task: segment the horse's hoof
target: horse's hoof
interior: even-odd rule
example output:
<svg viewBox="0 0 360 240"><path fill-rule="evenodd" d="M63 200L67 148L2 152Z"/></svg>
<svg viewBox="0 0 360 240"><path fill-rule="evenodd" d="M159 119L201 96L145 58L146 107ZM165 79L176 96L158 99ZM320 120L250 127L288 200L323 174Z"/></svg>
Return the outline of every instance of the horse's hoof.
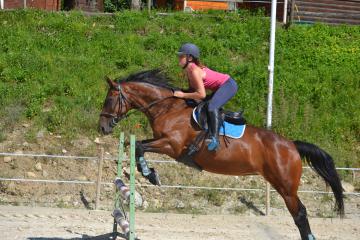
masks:
<svg viewBox="0 0 360 240"><path fill-rule="evenodd" d="M148 176L146 176L151 184L159 186L161 186L161 183L160 178L158 174L154 169L155 168L150 168L151 172Z"/></svg>
<svg viewBox="0 0 360 240"><path fill-rule="evenodd" d="M316 240L315 236L311 234L308 235L308 240Z"/></svg>
<svg viewBox="0 0 360 240"><path fill-rule="evenodd" d="M141 163L137 163L136 165L137 169L138 172L142 173L142 168L140 164Z"/></svg>

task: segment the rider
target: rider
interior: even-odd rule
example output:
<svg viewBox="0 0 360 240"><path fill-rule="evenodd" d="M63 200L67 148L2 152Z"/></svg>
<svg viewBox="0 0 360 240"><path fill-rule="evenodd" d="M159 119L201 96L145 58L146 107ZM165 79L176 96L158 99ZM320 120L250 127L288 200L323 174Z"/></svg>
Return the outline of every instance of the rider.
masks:
<svg viewBox="0 0 360 240"><path fill-rule="evenodd" d="M202 64L199 59L200 55L200 50L195 44L187 43L181 46L178 52L179 64L183 69L188 78L189 88L190 92L186 93L179 91L174 92L175 97L190 99L198 99L202 100L206 97L206 93L205 89L208 89L214 92L209 102L208 108L209 118L210 116L208 150L216 150L219 146L219 108L223 106L227 102L236 94L238 87L236 82L227 74L220 73L212 70Z"/></svg>

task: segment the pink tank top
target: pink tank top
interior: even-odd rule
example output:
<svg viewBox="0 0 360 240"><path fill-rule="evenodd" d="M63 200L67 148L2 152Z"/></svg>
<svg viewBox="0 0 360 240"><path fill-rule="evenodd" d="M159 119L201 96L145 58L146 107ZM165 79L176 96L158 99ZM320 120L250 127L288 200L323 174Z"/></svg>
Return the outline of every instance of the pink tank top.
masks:
<svg viewBox="0 0 360 240"><path fill-rule="evenodd" d="M203 81L205 89L209 89L213 91L217 90L220 86L224 84L230 77L228 74L225 74L217 72L206 67L202 68L202 69L204 72L205 76L203 77ZM191 63L191 69L195 66L197 66L193 63Z"/></svg>

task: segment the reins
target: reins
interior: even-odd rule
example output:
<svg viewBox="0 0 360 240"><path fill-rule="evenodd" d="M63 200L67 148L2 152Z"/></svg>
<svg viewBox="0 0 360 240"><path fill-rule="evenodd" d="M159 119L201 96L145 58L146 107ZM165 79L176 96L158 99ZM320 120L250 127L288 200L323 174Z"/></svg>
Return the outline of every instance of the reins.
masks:
<svg viewBox="0 0 360 240"><path fill-rule="evenodd" d="M119 106L118 111L116 114L106 113L104 112L100 113L100 116L109 117L113 118L112 119L111 123L110 121L110 126L113 127L120 121L128 117L132 114L133 114L133 111L129 112L125 114L121 115L123 107L123 101L126 105L126 103L131 104L127 97L124 94L120 83L119 85L118 83L117 90L119 92L118 99ZM173 98L173 96L170 96L163 98L150 103L146 107L144 106L139 106L137 107L135 106L137 110L142 111L147 111L149 114L149 109L153 106L161 102L170 98Z"/></svg>

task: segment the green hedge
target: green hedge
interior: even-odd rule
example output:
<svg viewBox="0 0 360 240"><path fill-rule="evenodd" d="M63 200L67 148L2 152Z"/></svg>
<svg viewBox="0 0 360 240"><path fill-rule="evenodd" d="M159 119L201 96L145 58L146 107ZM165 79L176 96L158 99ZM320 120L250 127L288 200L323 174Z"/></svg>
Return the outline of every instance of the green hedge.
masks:
<svg viewBox="0 0 360 240"><path fill-rule="evenodd" d="M213 12L191 15L179 13L169 16L159 16L154 13L123 11L113 16L85 17L80 12L55 13L32 10L0 12L0 106L1 132L26 118L32 120L38 128L46 127L49 131L73 137L79 134L93 136L97 134L98 114L103 102L107 87L103 79L106 74L112 77L122 76L137 71L160 67L173 78L176 85L184 87L186 83L177 64L176 51L181 43L189 41L198 44L202 51L202 59L205 64L217 70L231 74L240 86L239 92L227 107L233 109L243 108L249 122L258 126L265 126L268 71L267 70L269 46L269 19L260 14L241 12L237 14ZM318 24L314 25L295 25L286 30L279 26L277 32L273 130L292 139L303 139L320 145L340 159L342 165L359 165L360 147L360 26L330 26ZM137 125L136 134L149 136L149 125L139 112L121 124L117 131Z"/></svg>

